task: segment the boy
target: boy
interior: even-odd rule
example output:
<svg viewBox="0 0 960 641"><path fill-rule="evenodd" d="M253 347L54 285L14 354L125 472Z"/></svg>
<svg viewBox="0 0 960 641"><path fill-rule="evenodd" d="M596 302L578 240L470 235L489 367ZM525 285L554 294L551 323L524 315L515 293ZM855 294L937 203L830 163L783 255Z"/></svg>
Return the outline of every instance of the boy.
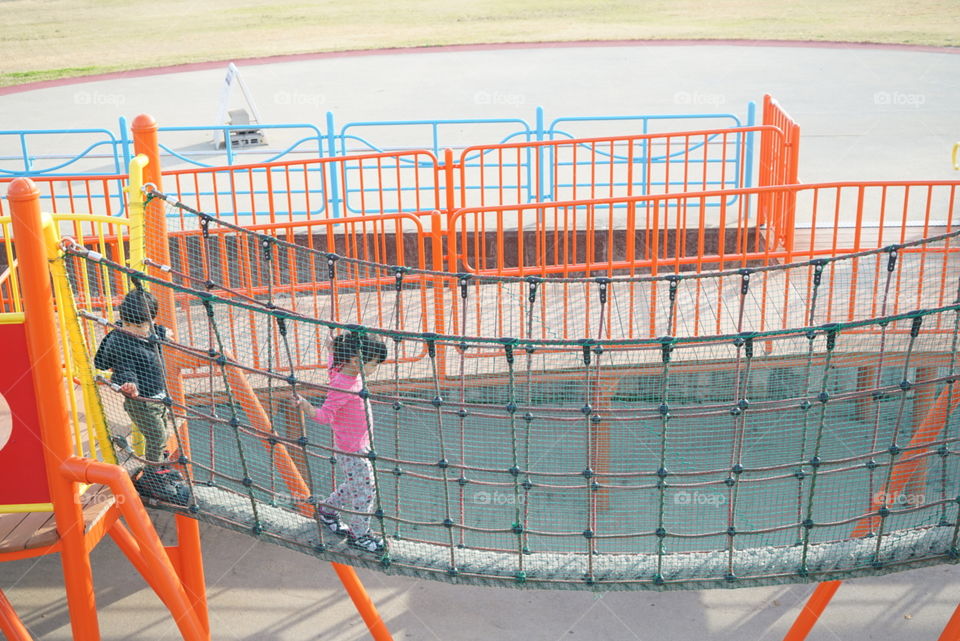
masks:
<svg viewBox="0 0 960 641"><path fill-rule="evenodd" d="M93 364L99 369L113 371L112 381L126 397L123 406L144 437L146 466L135 485L142 494L181 505L188 504L189 492L178 473L162 464L167 438L168 407L161 401L167 396L159 342L167 337L166 328L153 322L158 312L158 301L153 295L143 289L134 289L127 294L119 308L120 321L116 324L122 329L113 330L105 336L96 353Z"/></svg>

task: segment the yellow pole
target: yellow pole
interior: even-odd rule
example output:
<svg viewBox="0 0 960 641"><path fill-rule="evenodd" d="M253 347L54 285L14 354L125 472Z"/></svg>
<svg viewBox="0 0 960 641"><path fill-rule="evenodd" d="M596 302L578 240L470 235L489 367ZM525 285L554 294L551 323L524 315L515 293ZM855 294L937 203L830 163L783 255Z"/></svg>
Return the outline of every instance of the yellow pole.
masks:
<svg viewBox="0 0 960 641"><path fill-rule="evenodd" d="M75 301L63 259L59 255L59 233L55 224L44 227L44 239L47 248L55 299L60 317L62 331L66 332L66 348L68 366L67 375L69 385L75 376L80 380L87 420L92 427L101 455L101 460L113 464L117 463L116 455L112 446L106 426L105 413L96 386L93 364L86 349L86 343L76 308ZM79 432L79 425L75 424L73 428Z"/></svg>
<svg viewBox="0 0 960 641"><path fill-rule="evenodd" d="M150 163L147 155L140 153L131 160L129 166L129 183L124 189L128 197L128 209L130 248L128 266L139 271L145 271L144 261L145 257L146 226L143 186L143 170Z"/></svg>

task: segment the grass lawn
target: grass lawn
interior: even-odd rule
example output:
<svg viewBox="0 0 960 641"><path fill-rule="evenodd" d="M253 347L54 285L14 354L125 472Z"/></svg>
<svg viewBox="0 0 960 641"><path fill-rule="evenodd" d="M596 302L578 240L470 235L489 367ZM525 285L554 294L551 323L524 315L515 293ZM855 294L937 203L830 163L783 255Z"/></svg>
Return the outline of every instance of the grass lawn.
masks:
<svg viewBox="0 0 960 641"><path fill-rule="evenodd" d="M258 2L250 0L153 0L0 0L0 86L64 77L191 62L322 51L476 43L631 39L770 39L896 43L960 46L960 6L956 0L791 0L772 2L737 0L479 0L395 0L376 2L337 0Z"/></svg>

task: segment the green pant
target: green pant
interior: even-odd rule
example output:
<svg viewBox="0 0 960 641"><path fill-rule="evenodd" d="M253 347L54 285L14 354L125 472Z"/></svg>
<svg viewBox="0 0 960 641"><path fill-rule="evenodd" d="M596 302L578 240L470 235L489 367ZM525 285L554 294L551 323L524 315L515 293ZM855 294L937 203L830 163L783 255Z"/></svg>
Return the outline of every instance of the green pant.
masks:
<svg viewBox="0 0 960 641"><path fill-rule="evenodd" d="M124 408L130 417L135 423L145 439L145 459L152 462L161 462L167 441L167 407L159 402L149 402L136 398L128 398L124 400Z"/></svg>

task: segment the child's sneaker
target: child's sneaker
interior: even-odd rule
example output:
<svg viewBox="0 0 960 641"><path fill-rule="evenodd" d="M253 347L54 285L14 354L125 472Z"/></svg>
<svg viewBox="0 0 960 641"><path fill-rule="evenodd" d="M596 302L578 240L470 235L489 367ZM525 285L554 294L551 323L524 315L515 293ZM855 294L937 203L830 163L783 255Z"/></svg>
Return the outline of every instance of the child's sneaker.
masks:
<svg viewBox="0 0 960 641"><path fill-rule="evenodd" d="M368 533L358 537L348 536L348 544L353 547L371 553L381 553L384 549L384 545L382 540L370 533Z"/></svg>
<svg viewBox="0 0 960 641"><path fill-rule="evenodd" d="M167 468L146 468L139 478L134 481L134 485L139 493L146 497L151 498L181 506L186 506L190 503L191 494L188 486L179 478L179 474Z"/></svg>
<svg viewBox="0 0 960 641"><path fill-rule="evenodd" d="M333 533L342 536L348 534L349 528L342 521L337 513L327 511L323 509L318 509L318 520L322 523Z"/></svg>

